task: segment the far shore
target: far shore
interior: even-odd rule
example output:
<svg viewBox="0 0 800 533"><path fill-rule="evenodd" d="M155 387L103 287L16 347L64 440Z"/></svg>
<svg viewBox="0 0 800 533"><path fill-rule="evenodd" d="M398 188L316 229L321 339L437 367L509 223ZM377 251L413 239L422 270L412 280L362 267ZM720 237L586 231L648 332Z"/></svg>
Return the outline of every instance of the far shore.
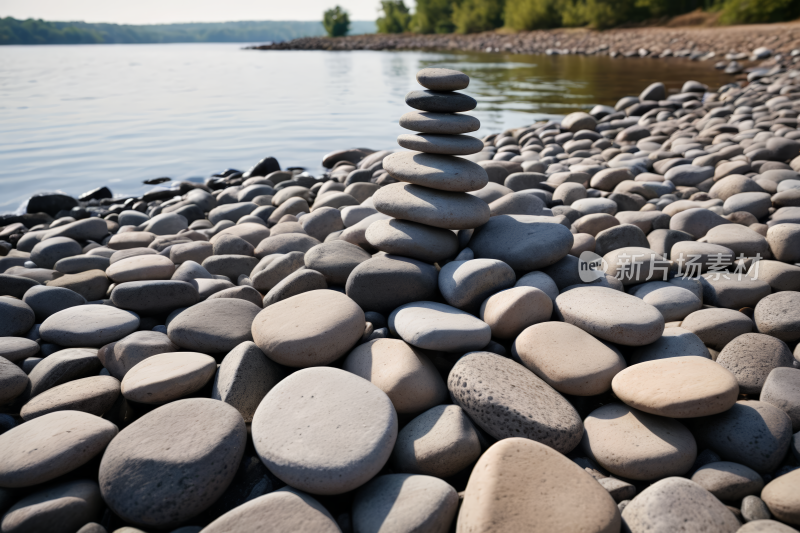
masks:
<svg viewBox="0 0 800 533"><path fill-rule="evenodd" d="M309 37L250 47L259 50L418 50L463 51L526 54L600 54L625 57L682 57L708 62L710 66L729 70L729 74L739 74L755 60L762 66L780 64L785 67L800 61L800 55L791 56L793 51L800 54L800 23L778 23L773 24L708 27L651 27L623 28L601 31L573 28L512 33L503 30L464 35L458 34L369 34L332 38L328 37Z"/></svg>

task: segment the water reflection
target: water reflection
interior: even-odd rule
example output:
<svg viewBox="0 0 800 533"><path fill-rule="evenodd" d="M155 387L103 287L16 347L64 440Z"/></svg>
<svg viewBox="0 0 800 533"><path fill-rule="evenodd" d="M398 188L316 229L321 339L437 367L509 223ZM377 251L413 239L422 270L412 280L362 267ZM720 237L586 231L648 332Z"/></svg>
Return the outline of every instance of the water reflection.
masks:
<svg viewBox="0 0 800 533"><path fill-rule="evenodd" d="M403 132L396 120L409 109L403 102L406 92L418 88L413 74L424 66L448 66L462 70L473 78L467 92L480 102L474 113L483 123L479 136L599 104L613 104L621 95L636 94L652 81L661 80L674 91L688 78L717 87L729 80L706 63L579 56L529 56L471 53L388 52L276 52L244 51L230 44L3 47L0 66L0 212L12 210L33 192L58 189L76 195L107 183L116 194L140 194L148 189L141 180L165 175L177 179L204 176L226 167L245 168L266 155L275 155L283 166L302 166L319 174L322 156L329 151L355 146L394 150L396 136Z"/></svg>

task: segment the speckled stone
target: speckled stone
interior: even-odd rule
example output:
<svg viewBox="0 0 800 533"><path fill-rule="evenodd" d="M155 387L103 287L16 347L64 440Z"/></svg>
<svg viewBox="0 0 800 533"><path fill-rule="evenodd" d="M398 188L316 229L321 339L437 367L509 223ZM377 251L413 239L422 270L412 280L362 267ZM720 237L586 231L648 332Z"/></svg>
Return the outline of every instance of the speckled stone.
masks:
<svg viewBox="0 0 800 533"><path fill-rule="evenodd" d="M735 502L748 495L759 494L764 486L764 482L761 476L753 470L743 465L733 462L719 461L704 465L692 475L691 480L710 492L721 501Z"/></svg>
<svg viewBox="0 0 800 533"><path fill-rule="evenodd" d="M788 343L800 341L800 292L790 291L782 291L765 297L759 301L755 308L754 319L759 332L776 337Z"/></svg>
<svg viewBox="0 0 800 533"><path fill-rule="evenodd" d="M263 398L280 380L283 376L283 370L271 360L252 341L245 341L236 347L224 357L216 373L212 390L212 398L230 404L238 410L246 422L251 422L256 409Z"/></svg>
<svg viewBox="0 0 800 533"><path fill-rule="evenodd" d="M562 453L567 453L577 446L583 433L583 425L575 409L558 393L534 374L518 363L489 352L473 352L462 357L451 370L448 379L448 385L453 401L463 409L478 426L497 439L522 436L550 446Z"/></svg>
<svg viewBox="0 0 800 533"><path fill-rule="evenodd" d="M733 533L739 530L740 523L732 512L709 492L695 483L684 478L670 477L655 483L643 491L627 505L622 513L622 517L631 533L688 531L697 532L706 531L718 533Z"/></svg>
<svg viewBox="0 0 800 533"><path fill-rule="evenodd" d="M159 404L173 401L186 396L199 390L214 376L216 369L216 363L213 357L205 354L192 352L170 352L151 356L136 365L127 372L121 384L121 393L128 400L146 404Z"/></svg>
<svg viewBox="0 0 800 533"><path fill-rule="evenodd" d="M699 337L704 344L717 350L721 350L732 340L740 335L751 332L754 326L753 321L741 312L730 309L702 309L687 316L681 323L681 328L690 331Z"/></svg>
<svg viewBox="0 0 800 533"><path fill-rule="evenodd" d="M592 533L615 533L620 531L620 514L617 506L607 491L579 466L548 446L528 439L511 437L497 442L484 453L473 470L466 488L456 527L457 533L479 533L537 531L545 532L568 531Z"/></svg>
<svg viewBox="0 0 800 533"><path fill-rule="evenodd" d="M796 527L800 525L800 494L797 489L800 485L800 469L796 469L791 472L778 477L765 486L761 493L761 497L771 513L779 520L792 525Z"/></svg>
<svg viewBox="0 0 800 533"><path fill-rule="evenodd" d="M584 421L585 429L581 445L586 453L612 474L628 479L643 480L655 480L667 476L685 474L692 466L697 455L697 446L691 433L678 421L645 413L620 403L611 403L594 410Z"/></svg>
<svg viewBox="0 0 800 533"><path fill-rule="evenodd" d="M38 343L32 340L21 337L0 337L0 356L12 362L22 361L26 358L34 356L38 353L40 348Z"/></svg>
<svg viewBox="0 0 800 533"><path fill-rule="evenodd" d="M736 378L741 393L751 395L758 395L772 370L783 367L791 368L794 361L792 353L784 342L769 335L758 333L745 333L735 338L724 347L716 358L716 363L729 370Z"/></svg>
<svg viewBox="0 0 800 533"><path fill-rule="evenodd" d="M19 413L25 422L51 412L69 410L86 412L101 417L110 409L120 394L120 383L115 377L100 375L73 380L54 387L40 394L24 405Z"/></svg>
<svg viewBox="0 0 800 533"><path fill-rule="evenodd" d="M226 353L244 341L252 340L251 324L262 309L254 304L245 300L220 298L208 300L194 305L182 312L169 323L167 328L169 339L176 345L188 351L194 351L207 354Z"/></svg>
<svg viewBox="0 0 800 533"><path fill-rule="evenodd" d="M41 325L39 332L44 341L66 347L84 347L89 346L98 347L120 339L136 330L139 326L140 320L135 314L110 306L100 305L84 305L69 308L54 314L45 320Z"/></svg>
<svg viewBox="0 0 800 533"><path fill-rule="evenodd" d="M697 335L681 327L666 327L661 337L655 343L631 349L629 353L629 363L633 365L645 362L675 357L691 356L692 355L712 359L708 349Z"/></svg>
<svg viewBox="0 0 800 533"><path fill-rule="evenodd" d="M5 533L24 533L28 532L47 533L73 532L88 522L98 517L103 505L99 489L96 481L86 480L73 480L42 488L26 496L14 504L3 517L0 528Z"/></svg>
<svg viewBox="0 0 800 533"><path fill-rule="evenodd" d="M759 397L760 401L769 403L781 409L788 414L792 422L792 431L796 432L800 431L800 369L796 368L775 368L769 374L763 386Z"/></svg>

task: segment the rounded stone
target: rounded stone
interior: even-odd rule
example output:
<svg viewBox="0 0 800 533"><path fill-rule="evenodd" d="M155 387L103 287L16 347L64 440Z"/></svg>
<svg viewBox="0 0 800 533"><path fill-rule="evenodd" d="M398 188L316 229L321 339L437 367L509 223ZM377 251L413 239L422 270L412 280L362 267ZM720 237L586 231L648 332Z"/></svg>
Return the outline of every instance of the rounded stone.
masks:
<svg viewBox="0 0 800 533"><path fill-rule="evenodd" d="M68 308L86 304L86 299L80 294L69 289L60 287L40 286L35 286L28 289L23 297L23 302L30 306L36 316L36 320L40 323L57 312Z"/></svg>
<svg viewBox="0 0 800 533"><path fill-rule="evenodd" d="M431 299L437 294L438 280L438 272L435 266L415 259L393 255L377 255L361 263L352 270L346 282L346 294L351 298L365 311L374 311L387 315L399 306L411 302Z"/></svg>
<svg viewBox="0 0 800 533"><path fill-rule="evenodd" d="M792 422L792 431L796 432L800 431L800 369L796 368L775 368L769 374L762 388L759 399L763 402L769 403L779 408L788 414Z"/></svg>
<svg viewBox="0 0 800 533"><path fill-rule="evenodd" d="M555 263L567 256L572 247L574 239L569 229L560 224L554 222L552 217L545 217L525 215L499 215L491 218L487 223L476 229L469 243L469 247L473 250L476 258L496 259L508 264L514 271L527 272L541 269Z"/></svg>
<svg viewBox="0 0 800 533"><path fill-rule="evenodd" d="M421 133L417 134L401 134L396 140L401 147L411 150L429 154L452 155L470 155L481 151L484 147L483 141L467 135L454 135L430 133Z"/></svg>
<svg viewBox="0 0 800 533"><path fill-rule="evenodd" d="M36 355L39 351L40 347L38 343L30 339L19 337L0 337L0 357L15 363Z"/></svg>
<svg viewBox="0 0 800 533"><path fill-rule="evenodd" d="M630 364L635 365L644 362L684 356L696 356L711 359L708 349L697 335L682 327L670 327L665 329L662 335L655 343L631 349L628 355Z"/></svg>
<svg viewBox="0 0 800 533"><path fill-rule="evenodd" d="M443 532L448 531L457 511L459 498L455 489L446 482L431 476L407 474L389 474L378 476L357 491L354 496L352 516L354 530L363 533L375 533L393 531L418 531Z"/></svg>
<svg viewBox="0 0 800 533"><path fill-rule="evenodd" d="M256 450L261 459L273 474L293 487L314 494L342 494L363 485L381 470L389 457L397 436L398 425L396 413L389 397L372 383L345 371L328 367L301 369L283 380L270 391L258 407L253 419L252 432Z"/></svg>
<svg viewBox="0 0 800 533"><path fill-rule="evenodd" d="M791 368L794 361L792 353L784 342L769 335L758 333L744 333L731 341L721 350L715 362L730 371L735 377L738 382L739 389L742 394L758 395L772 370L782 367Z"/></svg>
<svg viewBox="0 0 800 533"><path fill-rule="evenodd" d="M404 113L400 118L399 125L404 128L410 130L424 133L445 134L462 134L477 131L480 127L480 122L476 117L469 115L415 111Z"/></svg>
<svg viewBox="0 0 800 533"><path fill-rule="evenodd" d="M770 335L788 343L792 343L800 340L800 292L792 291L783 291L766 296L755 305L754 319L759 332Z"/></svg>
<svg viewBox="0 0 800 533"><path fill-rule="evenodd" d="M653 484L644 490L626 506L621 515L631 533L642 533L654 531L713 531L717 533L733 533L740 530L740 524L735 515L709 492L695 483L686 479L677 477L669 477Z"/></svg>
<svg viewBox="0 0 800 533"><path fill-rule="evenodd" d="M592 396L604 393L610 389L612 380L627 365L621 355L579 328L566 323L552 321L530 326L515 339L511 352L529 369L549 385L561 393L579 396Z"/></svg>
<svg viewBox="0 0 800 533"><path fill-rule="evenodd" d="M318 240L311 236L299 233L286 233L266 238L256 247L254 252L257 258L262 258L268 255L279 253L283 254L296 251L305 253L315 246L321 244Z"/></svg>
<svg viewBox="0 0 800 533"><path fill-rule="evenodd" d="M327 283L334 285L345 285L350 274L358 265L370 259L370 254L360 247L345 241L337 240L316 245L305 253L304 262L306 268L318 271L325 276Z"/></svg>
<svg viewBox="0 0 800 533"><path fill-rule="evenodd" d="M798 486L800 486L800 469L796 469L791 472L778 477L765 486L761 494L761 498L767 506L772 514L780 521L796 526L800 526L800 497L798 494Z"/></svg>
<svg viewBox="0 0 800 533"><path fill-rule="evenodd" d="M710 492L721 501L737 502L747 495L759 494L764 485L762 477L755 471L741 464L724 461L705 464L693 474L691 480Z"/></svg>
<svg viewBox="0 0 800 533"><path fill-rule="evenodd" d="M766 237L772 253L776 260L792 263L800 262L800 224L786 223L788 224L776 224L768 229Z"/></svg>
<svg viewBox="0 0 800 533"><path fill-rule="evenodd" d="M57 261L64 258L78 255L82 253L82 248L80 244L73 239L66 237L56 237L40 242L34 246L30 253L30 260L34 262L40 268L52 269Z"/></svg>
<svg viewBox="0 0 800 533"><path fill-rule="evenodd" d="M438 405L424 412L409 422L399 433L392 454L391 461L395 470L403 473L420 474L444 478L454 475L471 465L481 454L481 446L478 434L473 424L461 408L456 405Z"/></svg>
<svg viewBox="0 0 800 533"><path fill-rule="evenodd" d="M692 418L711 415L726 411L734 405L738 397L739 387L735 376L723 366L703 357L685 356L661 359L640 363L627 368L615 376L612 382L613 393L622 401L631 407L652 414L672 418Z"/></svg>
<svg viewBox="0 0 800 533"><path fill-rule="evenodd" d="M178 347L172 343L166 334L154 331L137 331L116 342L102 347L97 354L103 365L111 375L121 381L130 369L145 359L156 354L179 351Z"/></svg>
<svg viewBox="0 0 800 533"><path fill-rule="evenodd" d="M298 533L341 533L341 529L325 507L308 495L298 491L282 489L247 501L221 516L203 529L203 533L260 533L264 531L265 517L269 517L269 525L277 530ZM172 533L185 533L179 529Z"/></svg>
<svg viewBox="0 0 800 533"><path fill-rule="evenodd" d="M661 312L666 322L680 321L690 314L702 308L702 301L697 295L686 289L678 286L671 285L658 287L653 290L631 292L631 294L641 298L644 302L650 304Z"/></svg>
<svg viewBox="0 0 800 533"><path fill-rule="evenodd" d="M86 463L105 449L107 445L117 434L117 427L109 421L87 413L76 411L56 411L24 423L0 435L0 448L3 452L0 456L0 487L13 488L28 487L49 481L74 470Z"/></svg>
<svg viewBox="0 0 800 533"><path fill-rule="evenodd" d="M507 358L488 352L474 352L465 355L454 365L448 377L448 388L453 399L479 427L498 440L521 436L549 446L561 453L568 453L577 446L583 433L583 425L577 412L561 395L523 366Z"/></svg>
<svg viewBox="0 0 800 533"><path fill-rule="evenodd" d="M30 397L36 396L54 387L70 381L94 375L101 369L100 361L97 356L98 350L90 348L71 348L57 351L39 361L29 372L30 386Z"/></svg>
<svg viewBox="0 0 800 533"><path fill-rule="evenodd" d="M474 228L484 224L490 219L490 210L488 204L482 200L466 193L436 190L408 183L394 183L381 188L372 197L375 207L378 211L394 218L416 222L440 228L457 230Z"/></svg>
<svg viewBox="0 0 800 533"><path fill-rule="evenodd" d="M110 409L120 394L120 382L114 377L101 375L88 377L67 382L49 389L38 395L23 406L19 414L26 422L52 412L68 410L85 412L96 416L101 417Z"/></svg>
<svg viewBox="0 0 800 533"><path fill-rule="evenodd" d="M609 403L593 411L584 421L585 431L581 444L583 451L609 472L627 479L640 480L654 480L673 475L683 475L691 468L697 455L697 445L691 432L678 421L645 413L620 403Z"/></svg>
<svg viewBox="0 0 800 533"><path fill-rule="evenodd" d="M385 392L392 402L398 414L416 414L437 405L445 403L447 396L447 388L442 378L429 358L401 340L384 338L373 340L356 347L345 358L342 368L369 381Z"/></svg>
<svg viewBox="0 0 800 533"><path fill-rule="evenodd" d="M490 326L493 337L501 339L514 339L527 327L550 320L553 307L551 298L541 290L533 287L517 286L492 295L483 302L480 309L480 318Z"/></svg>
<svg viewBox="0 0 800 533"><path fill-rule="evenodd" d="M465 352L484 348L491 339L491 330L489 325L468 313L442 303L426 301L419 301L400 306L391 313L388 320L389 330L411 345L423 349L450 352Z"/></svg>
<svg viewBox="0 0 800 533"><path fill-rule="evenodd" d="M570 531L592 533L617 533L620 529L621 521L618 507L609 493L583 469L553 449L528 439L511 437L497 442L483 454L473 470L466 488L458 517L457 532L467 532Z"/></svg>
<svg viewBox="0 0 800 533"><path fill-rule="evenodd" d="M477 104L476 100L469 96L464 94L450 91L444 92L428 90L416 90L408 93L405 98L405 102L411 107L423 111L450 113L469 111L475 108Z"/></svg>
<svg viewBox="0 0 800 533"><path fill-rule="evenodd" d="M252 422L254 413L264 396L282 379L284 372L273 362L252 342L246 341L236 347L225 356L216 373L212 390L212 398L230 404L239 411L246 423Z"/></svg>
<svg viewBox="0 0 800 533"><path fill-rule="evenodd" d="M88 301L93 301L105 298L110 282L104 272L99 270L91 270L77 274L64 275L51 281L46 282L46 286L57 287L62 287L73 291L81 295Z"/></svg>
<svg viewBox="0 0 800 533"><path fill-rule="evenodd" d="M504 289L512 287L516 281L516 277L512 268L502 261L495 259L474 259L466 261L452 261L443 266L439 272L438 281L439 289L446 302L454 307L473 313L477 313L486 298Z"/></svg>
<svg viewBox="0 0 800 533"><path fill-rule="evenodd" d="M590 334L601 339L628 346L640 346L649 344L659 339L664 331L665 320L663 316L656 308L633 296L606 287L579 287L559 295L556 299L556 313L562 317L565 322L575 325Z"/></svg>
<svg viewBox="0 0 800 533"><path fill-rule="evenodd" d="M10 403L24 392L29 383L28 376L18 366L3 358L0 358L0 405Z"/></svg>
<svg viewBox="0 0 800 533"><path fill-rule="evenodd" d="M425 262L432 263L453 257L458 253L458 238L452 231L425 225L410 221L393 219L384 219L372 223L366 230L365 237L369 243L376 248L387 253L417 259Z"/></svg>
<svg viewBox="0 0 800 533"><path fill-rule="evenodd" d="M256 316L262 309L251 302L239 299L220 298L207 300L191 307L182 312L168 324L167 331L170 340L176 345L189 351L211 354L228 352L244 341L252 340L251 326Z"/></svg>
<svg viewBox="0 0 800 533"><path fill-rule="evenodd" d="M791 429L791 421L786 413L769 403L757 401L738 401L732 408L725 412L692 421L692 429L701 448L709 448L718 454L722 459L743 464L762 474L774 471L779 465L788 450L792 436Z"/></svg>
<svg viewBox="0 0 800 533"><path fill-rule="evenodd" d="M681 327L695 334L708 346L720 351L732 340L742 334L751 332L753 328L753 321L741 312L730 309L702 309L687 316L681 323Z"/></svg>
<svg viewBox="0 0 800 533"><path fill-rule="evenodd" d="M18 337L22 336L29 331L35 322L35 314L31 307L22 301L11 298L2 297L0 300L0 337Z"/></svg>
<svg viewBox="0 0 800 533"><path fill-rule="evenodd" d="M204 354L192 352L171 352L151 356L136 365L127 372L121 384L121 393L128 400L146 404L160 404L176 400L195 392L204 386L214 375L216 371L216 363L213 357Z"/></svg>
<svg viewBox="0 0 800 533"><path fill-rule="evenodd" d="M145 314L158 314L171 312L175 309L194 305L200 298L197 287L190 282L170 280L147 280L122 283L115 286L110 295L111 302L118 308Z"/></svg>
<svg viewBox="0 0 800 533"><path fill-rule="evenodd" d="M169 280L175 271L175 264L168 258L161 255L137 255L139 256L129 257L116 262L106 269L106 274L113 282L118 283L145 280Z"/></svg>
<svg viewBox="0 0 800 533"><path fill-rule="evenodd" d="M285 278L277 284L264 296L262 302L264 308L286 299L310 291L327 289L328 285L325 278L321 273L314 270L304 269L299 269Z"/></svg>
<svg viewBox="0 0 800 533"><path fill-rule="evenodd" d="M21 499L10 508L2 519L0 529L5 533L19 533L32 532L43 533L76 532L84 533L83 525L98 517L103 506L99 488L96 482L88 480L74 480L41 489Z"/></svg>
<svg viewBox="0 0 800 533"><path fill-rule="evenodd" d="M737 533L796 533L797 530L779 522L774 520L758 519L760 520L754 520L745 524L737 530Z"/></svg>
<svg viewBox="0 0 800 533"><path fill-rule="evenodd" d="M120 339L133 332L139 327L140 321L135 314L111 306L101 305L83 305L66 309L53 314L42 323L39 332L42 340L65 347L101 346Z"/></svg>
<svg viewBox="0 0 800 533"><path fill-rule="evenodd" d="M127 522L151 528L172 528L196 516L214 503L228 487L235 475L246 446L247 432L244 422L236 409L222 402L205 398L193 398L175 401L149 412L125 428L106 450L100 463L99 482L104 501L115 514Z"/></svg>
<svg viewBox="0 0 800 533"><path fill-rule="evenodd" d="M417 71L416 78L419 84L428 89L435 91L454 91L464 89L468 87L470 80L467 75L459 71L451 69L428 67Z"/></svg>
<svg viewBox="0 0 800 533"><path fill-rule="evenodd" d="M255 343L268 357L279 364L299 368L329 364L348 352L364 334L366 321L363 311L353 300L338 292L329 290L314 290L291 297L271 305L259 313L252 322L252 336Z"/></svg>

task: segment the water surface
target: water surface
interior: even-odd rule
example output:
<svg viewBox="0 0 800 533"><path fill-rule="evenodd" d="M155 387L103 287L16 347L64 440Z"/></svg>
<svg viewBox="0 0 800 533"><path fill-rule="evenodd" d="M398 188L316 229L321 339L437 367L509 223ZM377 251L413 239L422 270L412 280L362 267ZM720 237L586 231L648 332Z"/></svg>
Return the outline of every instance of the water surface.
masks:
<svg viewBox="0 0 800 533"><path fill-rule="evenodd" d="M10 46L0 48L0 212L13 211L32 193L57 189L75 195L105 184L117 195L140 194L149 188L141 180L162 176L180 179L205 176L228 167L244 169L265 156L274 155L283 166L303 166L316 175L322 172L320 162L325 153L346 147L396 148L395 137L404 131L397 124L398 117L409 109L403 102L405 93L418 87L413 76L425 66L447 66L467 72L473 80L466 92L479 100L474 114L483 122L479 136L600 104L613 104L621 95L637 94L652 81L663 81L670 90L677 90L686 79L695 79L716 88L730 80L707 64L686 61L575 56L532 56L503 54L357 51L351 52L242 50L238 44L162 44L154 45Z"/></svg>

